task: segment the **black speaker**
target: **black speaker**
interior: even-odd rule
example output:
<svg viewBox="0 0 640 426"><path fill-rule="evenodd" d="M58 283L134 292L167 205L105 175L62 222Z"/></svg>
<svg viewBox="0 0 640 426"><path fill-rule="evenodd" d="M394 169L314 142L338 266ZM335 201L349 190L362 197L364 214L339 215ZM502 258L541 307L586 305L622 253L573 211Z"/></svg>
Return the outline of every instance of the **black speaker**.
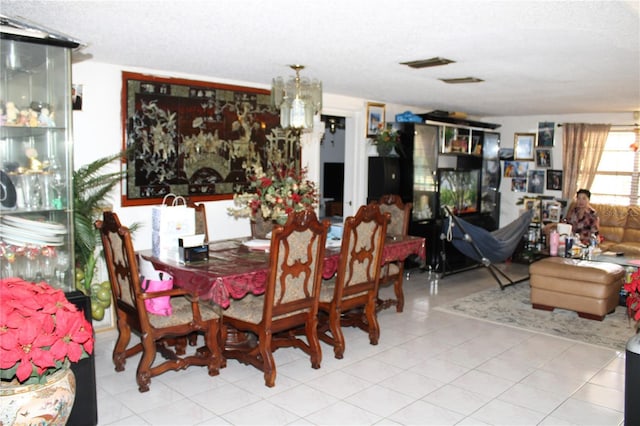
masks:
<svg viewBox="0 0 640 426"><path fill-rule="evenodd" d="M382 195L389 194L400 194L400 159L396 157L369 157L368 184L368 202L378 200Z"/></svg>
<svg viewBox="0 0 640 426"><path fill-rule="evenodd" d="M95 370L95 362L94 355L92 354L87 358L83 359L76 363L71 363L71 369L74 373L76 380L76 394L74 404L66 426L94 426L98 424L96 385ZM77 307L84 312L85 317L91 324L91 304L90 297L85 295L80 290L66 293L67 299Z"/></svg>

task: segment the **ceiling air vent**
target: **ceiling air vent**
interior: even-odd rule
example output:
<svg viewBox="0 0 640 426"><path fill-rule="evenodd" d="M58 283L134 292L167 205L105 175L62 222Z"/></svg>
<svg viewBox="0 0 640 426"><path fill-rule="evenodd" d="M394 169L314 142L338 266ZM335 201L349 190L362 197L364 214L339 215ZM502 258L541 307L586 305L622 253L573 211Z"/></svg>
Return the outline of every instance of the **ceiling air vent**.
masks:
<svg viewBox="0 0 640 426"><path fill-rule="evenodd" d="M474 83L483 82L484 80L474 77L467 77L463 78L456 78L446 79L442 78L438 80L440 80L448 84L455 84Z"/></svg>
<svg viewBox="0 0 640 426"><path fill-rule="evenodd" d="M402 65L406 65L412 68L419 69L424 68L444 65L456 62L445 58L435 57L434 58L419 60L399 63Z"/></svg>

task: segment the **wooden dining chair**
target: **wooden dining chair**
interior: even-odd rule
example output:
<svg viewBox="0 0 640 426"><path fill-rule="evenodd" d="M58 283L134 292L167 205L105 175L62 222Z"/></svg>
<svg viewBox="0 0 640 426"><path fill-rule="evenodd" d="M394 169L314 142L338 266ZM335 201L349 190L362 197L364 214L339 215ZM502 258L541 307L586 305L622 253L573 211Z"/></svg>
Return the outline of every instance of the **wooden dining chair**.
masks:
<svg viewBox="0 0 640 426"><path fill-rule="evenodd" d="M377 345L380 333L376 307L383 248L388 224L390 218L388 213L382 213L377 203L359 207L355 216L348 217L345 221L341 245L341 249L337 272L333 279L323 282L319 304L319 338L334 347L335 358L343 358L345 342L341 326L354 326L368 332L370 344Z"/></svg>
<svg viewBox="0 0 640 426"><path fill-rule="evenodd" d="M385 194L378 201L381 212L390 214L390 221L387 227L386 236L390 238L406 237L408 234L408 229L411 215L412 203L403 203L401 197L396 194ZM395 261L385 263L382 267L380 282L380 287L393 285L395 295L396 299L381 300L378 294L378 310L387 308L395 304L397 312L402 312L404 305L403 283L404 267L404 261Z"/></svg>
<svg viewBox="0 0 640 426"><path fill-rule="evenodd" d="M275 385L276 367L272 352L282 347L296 347L308 354L313 368L319 368L322 356L317 331L317 320L318 298L321 286L326 237L330 221L319 222L312 209L290 214L285 226L274 225L271 238L269 258L270 267L264 294L256 296L250 294L239 300L234 300L223 315L223 339L226 340L229 327L241 332L251 332L257 336L257 343L252 346L229 349L225 350L225 356L256 367L263 372L266 386L271 387ZM300 335L306 336L306 342Z"/></svg>
<svg viewBox="0 0 640 426"><path fill-rule="evenodd" d="M149 390L150 379L169 370L180 370L192 365L207 366L209 376L219 375L219 369L225 365L221 354L220 335L220 318L213 308L198 302L198 298L185 290L177 288L158 292L143 292L141 285L138 267L129 229L121 225L117 214L113 212L103 212L103 220L97 220L95 226L99 229L117 316L118 337L113 352L113 360L116 371L124 371L126 359L141 352L143 353L138 365L136 379L140 392L145 392ZM169 296L172 313L167 316L150 313L145 306L145 302L154 298ZM187 337L195 332L204 334L206 349L187 356L185 352ZM141 342L129 347L132 330L140 336ZM162 362L153 366L158 352L166 359Z"/></svg>
<svg viewBox="0 0 640 426"><path fill-rule="evenodd" d="M192 201L188 201L186 206L194 208L195 218L195 234L204 234L204 241L207 242L209 241L208 229L206 213L206 207L204 203L195 203Z"/></svg>

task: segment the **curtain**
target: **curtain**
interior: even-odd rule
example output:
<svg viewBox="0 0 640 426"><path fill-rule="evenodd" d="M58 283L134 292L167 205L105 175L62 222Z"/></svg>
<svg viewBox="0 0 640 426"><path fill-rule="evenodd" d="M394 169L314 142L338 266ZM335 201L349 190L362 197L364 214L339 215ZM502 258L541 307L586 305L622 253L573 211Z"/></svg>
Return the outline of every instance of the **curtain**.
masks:
<svg viewBox="0 0 640 426"><path fill-rule="evenodd" d="M572 200L578 189L583 188L589 189L593 183L598 166L601 158L611 125L604 124L563 123L563 167L564 173L562 195L567 200Z"/></svg>

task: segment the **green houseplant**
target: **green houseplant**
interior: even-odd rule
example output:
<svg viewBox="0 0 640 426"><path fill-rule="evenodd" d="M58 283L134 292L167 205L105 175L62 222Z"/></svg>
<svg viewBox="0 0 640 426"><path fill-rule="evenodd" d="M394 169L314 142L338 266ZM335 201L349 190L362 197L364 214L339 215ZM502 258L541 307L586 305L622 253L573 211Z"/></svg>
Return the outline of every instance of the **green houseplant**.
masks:
<svg viewBox="0 0 640 426"><path fill-rule="evenodd" d="M108 205L108 197L113 188L128 174L126 170L105 171L105 168L115 161L126 156L127 150L101 158L81 167L73 173L74 221L74 232L75 270L76 288L91 297L93 319L101 320L104 314L104 309L110 306L111 300L110 286L108 281L92 286L97 260L100 252L96 250L101 246L99 233L94 225L95 221L100 218L102 210ZM130 229L136 229L134 224Z"/></svg>

